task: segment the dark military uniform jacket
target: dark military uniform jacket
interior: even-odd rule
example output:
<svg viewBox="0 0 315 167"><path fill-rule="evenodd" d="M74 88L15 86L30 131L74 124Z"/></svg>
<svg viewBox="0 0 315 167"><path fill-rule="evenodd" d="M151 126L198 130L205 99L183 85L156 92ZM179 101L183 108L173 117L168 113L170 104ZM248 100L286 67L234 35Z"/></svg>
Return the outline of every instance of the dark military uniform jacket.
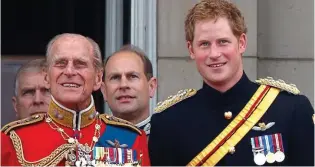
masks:
<svg viewBox="0 0 315 167"><path fill-rule="evenodd" d="M182 166L186 165L226 128L233 119L243 108L251 98L260 85L250 81L244 73L239 82L229 90L223 94L204 83L202 88L195 93L192 89L185 93L174 99L180 102L171 106L163 106L165 110L152 116L151 121L151 132L149 142L149 152L152 165L167 166ZM250 131L245 135L230 153L226 154L216 165L221 166L225 165L230 166L258 165L254 160L256 153L255 148L264 148L260 151L267 153L265 142L269 139L269 149L273 148L271 151L275 153L278 146L284 153L281 162L274 161L269 163L258 158L261 164L259 165L314 165L314 124L312 118L314 111L308 99L302 95L295 95L285 91L281 91L266 112ZM230 113L231 119L227 119L225 113ZM275 142L275 136L277 136L277 142Z"/></svg>

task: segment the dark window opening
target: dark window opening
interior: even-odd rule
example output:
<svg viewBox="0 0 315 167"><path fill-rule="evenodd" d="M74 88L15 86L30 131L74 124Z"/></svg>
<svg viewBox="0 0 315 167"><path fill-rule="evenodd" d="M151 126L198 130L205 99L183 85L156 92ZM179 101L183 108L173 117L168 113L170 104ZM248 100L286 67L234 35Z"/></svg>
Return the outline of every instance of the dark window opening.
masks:
<svg viewBox="0 0 315 167"><path fill-rule="evenodd" d="M60 33L78 33L91 38L98 43L103 54L105 46L105 28L106 0L96 0L92 1L78 0L52 0L36 1L32 0L28 1L14 0L6 0L2 2L2 27L1 31L2 37L1 47L2 55L11 56L27 56L42 55L44 56L47 44L51 38ZM124 22L123 44L130 43L130 10L131 0L124 0L123 10ZM97 111L103 114L104 106L104 102L103 97L100 91L98 91L93 93ZM101 57L104 59L104 53Z"/></svg>

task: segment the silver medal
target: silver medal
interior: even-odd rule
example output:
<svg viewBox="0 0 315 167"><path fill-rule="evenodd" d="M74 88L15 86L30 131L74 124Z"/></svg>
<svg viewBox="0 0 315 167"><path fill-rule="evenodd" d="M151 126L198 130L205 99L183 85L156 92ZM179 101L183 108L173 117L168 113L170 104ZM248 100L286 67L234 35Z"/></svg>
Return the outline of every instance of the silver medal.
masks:
<svg viewBox="0 0 315 167"><path fill-rule="evenodd" d="M285 154L281 151L277 151L275 154L275 160L278 162L282 162L285 158Z"/></svg>
<svg viewBox="0 0 315 167"><path fill-rule="evenodd" d="M266 160L266 158L264 154L260 152L258 153L254 156L254 160L255 164L260 165L261 165L265 164Z"/></svg>

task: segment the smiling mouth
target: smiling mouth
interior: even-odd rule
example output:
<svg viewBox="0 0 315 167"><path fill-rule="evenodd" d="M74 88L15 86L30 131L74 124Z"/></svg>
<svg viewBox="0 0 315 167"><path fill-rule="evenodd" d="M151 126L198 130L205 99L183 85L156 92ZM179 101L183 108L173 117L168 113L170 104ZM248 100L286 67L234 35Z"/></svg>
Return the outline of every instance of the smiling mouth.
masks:
<svg viewBox="0 0 315 167"><path fill-rule="evenodd" d="M214 68L220 67L226 64L227 63L218 63L220 64L215 64L209 65L207 66Z"/></svg>
<svg viewBox="0 0 315 167"><path fill-rule="evenodd" d="M71 88L79 88L80 86L80 85L72 83L66 83L64 84L60 84L64 87Z"/></svg>

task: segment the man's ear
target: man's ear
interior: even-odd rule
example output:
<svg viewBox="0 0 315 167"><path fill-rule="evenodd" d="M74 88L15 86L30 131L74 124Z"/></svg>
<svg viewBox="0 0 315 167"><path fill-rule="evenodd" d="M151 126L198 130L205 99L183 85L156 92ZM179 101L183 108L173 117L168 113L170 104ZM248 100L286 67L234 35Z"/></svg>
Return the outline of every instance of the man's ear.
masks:
<svg viewBox="0 0 315 167"><path fill-rule="evenodd" d="M46 88L49 88L50 86L50 84L48 74L49 73L45 72L43 73L44 77L44 83Z"/></svg>
<svg viewBox="0 0 315 167"><path fill-rule="evenodd" d="M187 43L187 47L190 55L190 58L194 60L195 58L195 56L193 50L192 42L190 41L185 42Z"/></svg>
<svg viewBox="0 0 315 167"><path fill-rule="evenodd" d="M243 33L239 38L239 50L242 55L245 51L247 47L247 37L245 33Z"/></svg>
<svg viewBox="0 0 315 167"><path fill-rule="evenodd" d="M101 84L101 91L103 95L103 98L106 103L107 99L106 101L107 98L106 93L105 84L103 81Z"/></svg>
<svg viewBox="0 0 315 167"><path fill-rule="evenodd" d="M154 77L152 77L149 81L149 95L151 99L155 94L155 92L157 88L157 79Z"/></svg>
<svg viewBox="0 0 315 167"><path fill-rule="evenodd" d="M102 84L103 71L101 70L97 71L97 73L95 79L95 84L93 88L94 92L95 91L99 90Z"/></svg>
<svg viewBox="0 0 315 167"><path fill-rule="evenodd" d="M16 114L16 117L18 117L17 103L17 99L16 96L13 96L12 99L12 104Z"/></svg>

